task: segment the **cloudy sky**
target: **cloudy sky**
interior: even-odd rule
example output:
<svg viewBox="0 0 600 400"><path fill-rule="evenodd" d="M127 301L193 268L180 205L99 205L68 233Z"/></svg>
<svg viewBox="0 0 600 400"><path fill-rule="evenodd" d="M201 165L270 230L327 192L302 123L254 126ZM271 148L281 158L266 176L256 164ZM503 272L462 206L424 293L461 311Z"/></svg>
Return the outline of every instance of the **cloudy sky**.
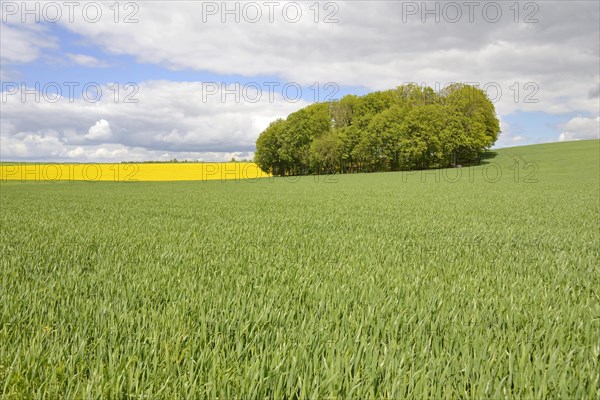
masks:
<svg viewBox="0 0 600 400"><path fill-rule="evenodd" d="M503 130L496 147L599 137L600 6L597 1L499 2L406 2L402 1L206 2L179 1L125 2L17 2L1 0L1 77L0 159L4 161L108 161L180 159L219 160L251 158L257 136L273 120L314 102L339 98L348 93L363 94L412 82L438 89L452 82L469 82L483 87L495 104Z"/></svg>

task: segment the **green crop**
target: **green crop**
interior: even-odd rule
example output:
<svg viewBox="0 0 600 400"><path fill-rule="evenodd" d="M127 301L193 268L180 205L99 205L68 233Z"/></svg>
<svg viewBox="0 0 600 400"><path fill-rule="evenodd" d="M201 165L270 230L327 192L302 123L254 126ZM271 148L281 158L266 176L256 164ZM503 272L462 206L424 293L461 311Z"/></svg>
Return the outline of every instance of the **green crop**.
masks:
<svg viewBox="0 0 600 400"><path fill-rule="evenodd" d="M1 183L0 285L0 397L7 399L34 398L222 398L418 398L600 398L600 367L600 187L599 140L503 149L477 167L445 170L260 179L256 181L129 183L96 182Z"/></svg>

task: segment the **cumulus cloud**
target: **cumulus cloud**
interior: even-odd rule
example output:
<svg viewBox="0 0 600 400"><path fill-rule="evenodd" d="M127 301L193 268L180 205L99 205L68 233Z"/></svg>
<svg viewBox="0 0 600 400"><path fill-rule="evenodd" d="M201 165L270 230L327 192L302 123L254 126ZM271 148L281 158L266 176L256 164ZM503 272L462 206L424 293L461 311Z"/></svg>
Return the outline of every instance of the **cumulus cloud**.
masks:
<svg viewBox="0 0 600 400"><path fill-rule="evenodd" d="M166 152L139 147L112 143L96 145L72 145L66 140L44 135L40 133L27 133L20 138L0 136L0 158L4 161L19 161L23 160L32 161L77 162L111 162L134 161L166 161L174 159L193 161L228 161L232 158L239 160L245 159L252 160L254 152Z"/></svg>
<svg viewBox="0 0 600 400"><path fill-rule="evenodd" d="M91 140L105 140L110 138L112 134L111 128L109 122L104 119L101 119L88 129L88 133L84 137Z"/></svg>
<svg viewBox="0 0 600 400"><path fill-rule="evenodd" d="M107 17L90 24L76 11L73 24L64 17L59 23L93 50L168 69L227 77L257 77L306 84L334 82L341 86L373 90L392 88L407 81L434 87L457 81L479 83L493 99L501 119L516 111L595 116L598 110L599 6L598 2L538 2L518 3L520 13L516 17L513 2L494 2L502 8L502 18L492 23L483 3L475 7L472 22L464 2L456 2L462 9L462 18L456 23L449 22L444 3L335 1L333 9L320 2L318 16L312 2L297 2L302 8L301 19L295 23L282 13L288 2L279 2L270 20L269 10L257 1L263 17L257 22L249 21L253 14L243 13L247 3L235 2L226 6L239 9L233 14L223 14L223 2L140 2L135 23L114 23L111 3L98 2ZM266 95L257 102L223 100L216 96L205 97L202 82L140 81L137 105L111 99L111 90L103 86L104 97L93 105L79 98L74 103L65 99L55 102L22 102L12 95L2 106L2 159L55 159L80 160L193 158L224 160L253 152L257 135L272 121L305 106L307 102L290 103L278 92L271 102ZM11 66L42 59L45 51L58 47L46 25L18 24L16 14L2 25L2 79L18 75L18 71L6 71L5 62ZM584 122L574 119L565 125L562 134L552 133L550 139L569 140L597 135L597 119L589 118ZM503 124L498 147L530 142L529 134ZM100 67L106 65L101 59L75 51L62 56L68 61L84 67ZM442 18L423 14L423 7L440 9ZM407 13L406 4L417 5L416 14ZM217 13L206 13L206 3L217 7ZM530 3L539 8L532 16ZM338 22L324 23L327 16Z"/></svg>
<svg viewBox="0 0 600 400"><path fill-rule="evenodd" d="M126 103L120 99L114 100L108 87L101 87L105 95L96 104L79 97L72 102L66 96L55 102L41 101L21 101L20 95L8 95L3 106L0 157L3 161L34 160L63 160L80 161L93 160L95 156L106 161L114 160L199 159L206 161L225 161L233 158L251 158L257 136L273 119L286 116L292 112L307 105L306 101L292 102L283 100L281 93L274 92L272 100L266 91L255 103L218 95L208 95L203 82L185 82L151 81L140 84L136 97L137 103Z"/></svg>
<svg viewBox="0 0 600 400"><path fill-rule="evenodd" d="M590 89L589 82L597 82L600 78L598 71L598 2L571 2L567 8L560 2L537 3L537 12L519 2L520 13L516 24L513 3L494 3L501 7L501 19L493 22L493 13L481 4L474 8L471 23L468 9L459 1L462 17L455 23L449 22L453 15L438 3L414 2L418 9L414 15L408 12L406 2L339 1L334 23L323 23L333 11L320 2L320 13L316 15L311 3L302 3L301 20L292 23L284 11L287 2L282 2L273 10L271 23L268 8L260 6L262 15L257 23L251 21L253 15L238 3L228 6L230 10L237 9L233 14L223 14L224 3L212 3L218 10L207 14L206 2L140 3L137 24L114 24L109 18L93 24L81 20L64 25L111 54L134 56L140 63L151 63L174 69L185 69L246 76L275 76L304 84L335 82L340 85L361 86L374 90L396 87L403 82L423 82L431 86L458 81L468 81L499 85L502 92L496 103L499 112L505 114L518 110L556 113L589 112L597 109L597 101L586 96ZM423 9L438 7L438 16L425 15Z"/></svg>
<svg viewBox="0 0 600 400"><path fill-rule="evenodd" d="M574 118L567 122L563 129L563 130L558 139L560 141L582 140L591 139L596 139L600 138L600 116L593 118L583 117L579 116Z"/></svg>
<svg viewBox="0 0 600 400"><path fill-rule="evenodd" d="M58 138L57 131L35 132L36 133L25 132L21 132L17 135L12 137L0 136L0 151L2 155L6 155L17 158L28 157L34 154L43 154L50 158L60 157L63 154L64 142Z"/></svg>

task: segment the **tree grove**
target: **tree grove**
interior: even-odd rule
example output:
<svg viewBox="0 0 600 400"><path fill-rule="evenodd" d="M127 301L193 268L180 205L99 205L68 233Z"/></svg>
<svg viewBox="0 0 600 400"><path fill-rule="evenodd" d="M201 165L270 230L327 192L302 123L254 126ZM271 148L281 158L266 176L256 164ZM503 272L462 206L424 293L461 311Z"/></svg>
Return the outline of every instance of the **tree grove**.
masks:
<svg viewBox="0 0 600 400"><path fill-rule="evenodd" d="M370 93L364 96L347 95L338 101L313 104L291 114L287 118L274 121L259 136L256 143L255 161L263 171L279 176L321 173L372 172L451 167L458 164L476 163L482 153L494 144L500 131L500 125L493 104L482 90L473 86L457 83L449 86L437 93L431 88L409 84L390 90Z"/></svg>

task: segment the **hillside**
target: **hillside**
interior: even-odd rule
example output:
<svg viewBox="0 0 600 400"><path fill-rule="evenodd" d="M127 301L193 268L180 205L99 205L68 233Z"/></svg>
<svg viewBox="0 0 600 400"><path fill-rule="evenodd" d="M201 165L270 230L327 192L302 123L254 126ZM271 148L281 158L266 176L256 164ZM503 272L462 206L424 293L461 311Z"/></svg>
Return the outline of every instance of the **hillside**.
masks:
<svg viewBox="0 0 600 400"><path fill-rule="evenodd" d="M6 399L34 394L57 399L62 392L83 398L86 391L115 399L127 393L143 393L154 398L310 398L507 398L599 398L598 368L600 223L600 140L499 149L477 168L276 178L237 182L41 183L1 183L0 246L1 260L0 389Z"/></svg>

